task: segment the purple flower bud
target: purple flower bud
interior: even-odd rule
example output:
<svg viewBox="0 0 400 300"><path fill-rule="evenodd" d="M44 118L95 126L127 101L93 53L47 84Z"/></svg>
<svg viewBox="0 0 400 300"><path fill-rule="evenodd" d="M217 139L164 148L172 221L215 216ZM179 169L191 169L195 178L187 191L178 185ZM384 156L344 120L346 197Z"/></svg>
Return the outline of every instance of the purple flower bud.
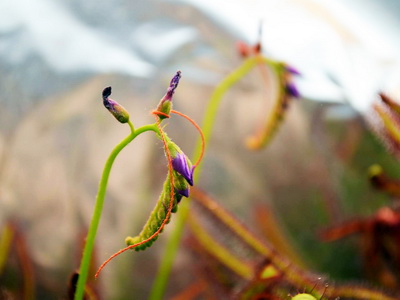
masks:
<svg viewBox="0 0 400 300"><path fill-rule="evenodd" d="M179 190L180 189L175 189L176 193L178 193L178 194L186 197L187 198L189 197L189 193L190 193L189 189Z"/></svg>
<svg viewBox="0 0 400 300"><path fill-rule="evenodd" d="M295 68L289 65L285 65L285 70L290 73L294 75L301 76L301 73Z"/></svg>
<svg viewBox="0 0 400 300"><path fill-rule="evenodd" d="M111 94L111 87L107 87L103 90L102 94L103 102L104 105L117 120L122 123L127 123L129 120L129 114L125 109L124 107L123 107L115 101L109 98L108 98Z"/></svg>
<svg viewBox="0 0 400 300"><path fill-rule="evenodd" d="M184 153L177 153L177 154L172 160L172 165L174 170L183 176L190 185L193 186L193 178L194 168L193 166L189 166L188 161Z"/></svg>
<svg viewBox="0 0 400 300"><path fill-rule="evenodd" d="M171 80L169 88L168 87L167 92L163 97L158 105L157 110L158 111L166 115L169 115L170 111L172 108L172 98L175 91L179 83L179 81L181 77L181 71L177 71L175 75ZM161 115L159 117L162 119L166 117Z"/></svg>
<svg viewBox="0 0 400 300"><path fill-rule="evenodd" d="M296 98L300 98L301 96L295 84L294 84L290 82L288 82L285 87L287 94L288 94L293 97Z"/></svg>
<svg viewBox="0 0 400 300"><path fill-rule="evenodd" d="M175 76L171 79L170 84L170 85L164 98L164 101L167 100L171 101L172 99L172 97L179 83L179 81L181 77L181 71L178 70Z"/></svg>
<svg viewBox="0 0 400 300"><path fill-rule="evenodd" d="M181 203L180 202L183 196L187 198L189 197L190 190L187 182L185 178L180 174L176 171L174 171L173 174L174 178L174 182L175 198L177 203Z"/></svg>

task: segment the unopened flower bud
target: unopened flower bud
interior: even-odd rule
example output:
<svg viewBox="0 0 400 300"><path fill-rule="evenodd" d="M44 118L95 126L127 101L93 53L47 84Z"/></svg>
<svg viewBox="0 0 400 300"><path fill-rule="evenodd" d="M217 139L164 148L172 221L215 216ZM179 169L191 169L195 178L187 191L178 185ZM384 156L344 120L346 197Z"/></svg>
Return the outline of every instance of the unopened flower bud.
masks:
<svg viewBox="0 0 400 300"><path fill-rule="evenodd" d="M161 100L157 108L157 111L169 116L169 114L172 108L172 98L177 87L179 83L179 81L181 77L181 71L177 71L177 72L170 82L170 85L167 91L167 92ZM159 116L162 120L166 117L160 114Z"/></svg>
<svg viewBox="0 0 400 300"><path fill-rule="evenodd" d="M194 167L191 162L179 147L167 137L166 136L166 141L170 154L172 161L172 166L174 170L175 171L181 175L192 187L193 185L193 179Z"/></svg>
<svg viewBox="0 0 400 300"><path fill-rule="evenodd" d="M127 123L129 120L129 114L125 108L115 101L109 98L111 94L111 87L106 87L103 91L102 95L103 99L103 104L117 120L121 123Z"/></svg>
<svg viewBox="0 0 400 300"><path fill-rule="evenodd" d="M174 170L178 173L182 175L191 186L193 186L193 178L194 168L189 161L184 153L182 152L183 153L179 153L174 157L172 159L172 165Z"/></svg>

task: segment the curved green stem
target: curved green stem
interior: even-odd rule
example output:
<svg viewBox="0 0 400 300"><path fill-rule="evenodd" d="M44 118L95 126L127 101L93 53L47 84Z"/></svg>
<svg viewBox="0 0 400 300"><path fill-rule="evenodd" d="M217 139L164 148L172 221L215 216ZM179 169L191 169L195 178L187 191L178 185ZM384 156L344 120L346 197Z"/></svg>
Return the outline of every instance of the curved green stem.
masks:
<svg viewBox="0 0 400 300"><path fill-rule="evenodd" d="M239 67L222 80L215 89L211 97L209 102L203 119L202 126L202 130L204 135L205 141L205 151L207 150L209 142L215 122L219 106L226 92L235 84L241 79L250 71L255 67L259 60L260 59L256 57L252 57L245 60L240 67ZM193 158L198 157L201 152L201 141L200 137L197 141L195 149L193 154ZM195 176L199 177L201 173L202 162L196 169Z"/></svg>
<svg viewBox="0 0 400 300"><path fill-rule="evenodd" d="M182 235L184 227L189 212L190 202L190 198L180 204L175 226L168 241L161 264L149 297L150 300L157 300L162 299L173 263ZM230 88L248 73L257 63L260 58L252 57L245 60L240 67L239 67L231 73L221 82L218 85L214 91L208 104L202 124L202 129L205 140L205 151L211 136L212 130L214 125L218 109L223 97L229 88ZM201 139L198 139L193 155L193 158L197 158L201 152ZM196 168L194 179L196 183L201 173L202 163L200 163Z"/></svg>
<svg viewBox="0 0 400 300"><path fill-rule="evenodd" d="M78 283L74 299L79 300L83 299L86 281L88 276L92 253L94 246L95 239L102 212L107 186L108 180L112 166L117 156L121 151L124 148L140 134L147 131L153 131L159 134L159 131L156 124L145 125L135 130L131 122L127 121L131 129L131 133L114 148L111 153L105 164L100 182L94 210L86 241L80 266Z"/></svg>

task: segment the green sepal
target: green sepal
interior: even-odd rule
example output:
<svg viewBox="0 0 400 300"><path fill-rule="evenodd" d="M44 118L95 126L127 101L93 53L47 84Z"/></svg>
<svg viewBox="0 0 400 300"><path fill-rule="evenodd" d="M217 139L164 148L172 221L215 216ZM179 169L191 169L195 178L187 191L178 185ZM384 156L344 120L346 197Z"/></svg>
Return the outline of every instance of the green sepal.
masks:
<svg viewBox="0 0 400 300"><path fill-rule="evenodd" d="M157 112L158 111L164 114L169 116L172 108L172 101L164 99L164 100L161 101L157 108ZM158 115L161 120L167 118L166 116L162 115Z"/></svg>
<svg viewBox="0 0 400 300"><path fill-rule="evenodd" d="M120 105L115 105L113 111L110 111L115 118L121 123L127 123L129 120L129 114L125 108Z"/></svg>

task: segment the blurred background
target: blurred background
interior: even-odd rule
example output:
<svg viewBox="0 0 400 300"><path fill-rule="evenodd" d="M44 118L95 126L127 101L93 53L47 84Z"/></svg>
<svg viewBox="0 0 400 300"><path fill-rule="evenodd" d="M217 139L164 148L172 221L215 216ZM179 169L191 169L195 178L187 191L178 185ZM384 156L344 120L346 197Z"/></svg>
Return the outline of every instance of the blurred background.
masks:
<svg viewBox="0 0 400 300"><path fill-rule="evenodd" d="M129 128L115 121L103 107L101 93L104 87L113 86L112 98L127 108L136 127L154 122L150 111L156 107L176 70L182 70L182 79L174 97L174 107L201 123L204 110L215 86L242 62L235 46L239 40L254 45L258 40L260 26L263 55L285 61L302 73L295 81L304 99L292 103L282 126L269 147L258 152L250 152L244 145L245 139L266 116L261 110L265 101L263 82L255 69L229 92L222 103L205 161L205 168L198 186L209 193L250 228L263 234L254 218L258 206L268 207L282 227L291 246L308 268L337 280L363 280L363 261L357 239L347 239L337 243L324 243L318 237L319 231L351 218L371 215L379 208L390 203L390 197L373 189L367 179L368 166L379 162L392 177L400 176L397 160L370 131L371 105L381 90L400 99L400 3L394 0L376 1L275 0L263 1L182 0L174 1L115 1L2 0L0 8L0 228L12 228L16 243L0 265L0 293L7 299L20 299L22 289L30 289L34 299L66 299L68 278L79 265L83 241L91 216L98 184L104 163L113 147L129 133ZM139 233L160 193L167 169L161 143L149 132L138 138L121 153L112 170L102 219L96 242L96 266L124 245L125 236ZM97 283L102 299L147 299L167 238L174 221L149 251L124 254L108 266ZM171 297L186 286L194 274L187 274L192 258L183 243L175 263L166 298ZM174 117L166 128L170 136L188 155L192 152L198 133L183 120ZM22 277L27 271L32 279L28 288Z"/></svg>

